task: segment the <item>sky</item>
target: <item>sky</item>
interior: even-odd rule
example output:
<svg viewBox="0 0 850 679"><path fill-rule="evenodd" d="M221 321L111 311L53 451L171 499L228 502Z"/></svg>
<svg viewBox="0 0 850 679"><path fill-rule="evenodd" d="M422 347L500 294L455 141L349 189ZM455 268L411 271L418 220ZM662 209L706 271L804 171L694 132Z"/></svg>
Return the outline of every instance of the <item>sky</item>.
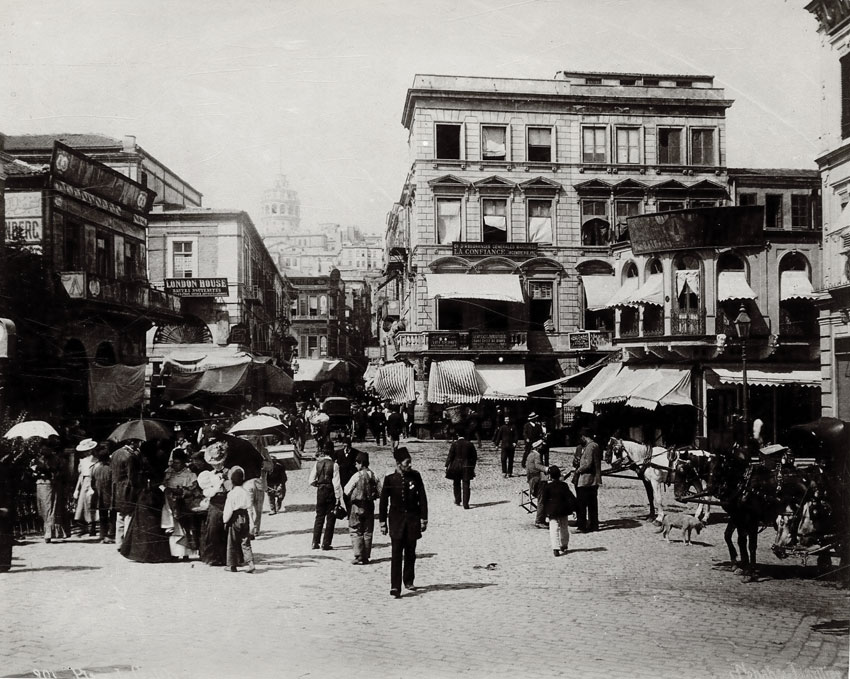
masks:
<svg viewBox="0 0 850 679"><path fill-rule="evenodd" d="M245 210L256 218L262 193L281 171L300 195L303 226L327 222L358 225L368 232L383 232L387 213L399 196L409 166L406 131L400 121L406 92L417 73L548 79L561 70L617 71L713 75L735 104L727 111L727 158L729 166L815 168L820 120L819 35L803 0L151 0L0 1L0 132L8 134L93 132L115 137L134 134L142 147L204 194L204 206Z"/></svg>

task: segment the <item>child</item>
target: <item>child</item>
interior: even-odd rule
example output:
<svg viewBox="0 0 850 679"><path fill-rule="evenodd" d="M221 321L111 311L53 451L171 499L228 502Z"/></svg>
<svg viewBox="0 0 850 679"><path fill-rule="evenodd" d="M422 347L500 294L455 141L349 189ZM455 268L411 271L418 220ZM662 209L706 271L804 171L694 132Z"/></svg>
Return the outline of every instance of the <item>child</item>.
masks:
<svg viewBox="0 0 850 679"><path fill-rule="evenodd" d="M555 558L568 551L569 536L568 518L576 509L576 499L567 483L560 480L561 473L559 468L554 465L548 468L549 481L543 485L539 500L549 521L550 542Z"/></svg>
<svg viewBox="0 0 850 679"><path fill-rule="evenodd" d="M250 542L256 534L256 514L251 494L243 487L245 471L237 465L230 469L229 479L233 488L228 492L223 511L223 521L227 530L227 555L226 562L231 572L236 572L237 566L247 562L247 572L251 573L255 571L253 554Z"/></svg>
<svg viewBox="0 0 850 679"><path fill-rule="evenodd" d="M273 460L273 466L267 477L267 493L270 505L270 514L273 515L284 510L283 502L286 494L287 475L286 470L282 462L278 460Z"/></svg>
<svg viewBox="0 0 850 679"><path fill-rule="evenodd" d="M369 457L368 453L361 451L356 454L355 463L357 471L349 480L343 492L351 498L351 506L349 514L349 528L354 556L353 565L365 565L370 563L374 525L374 505L379 496L379 488L378 481L374 474L369 468Z"/></svg>

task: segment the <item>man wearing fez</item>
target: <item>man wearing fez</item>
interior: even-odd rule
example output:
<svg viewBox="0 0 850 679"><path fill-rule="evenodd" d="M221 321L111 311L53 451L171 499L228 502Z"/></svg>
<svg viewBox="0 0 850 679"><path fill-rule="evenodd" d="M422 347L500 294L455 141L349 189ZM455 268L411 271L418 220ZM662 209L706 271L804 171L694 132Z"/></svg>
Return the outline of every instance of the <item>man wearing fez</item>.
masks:
<svg viewBox="0 0 850 679"><path fill-rule="evenodd" d="M410 454L406 447L400 447L392 452L396 463L396 471L386 476L382 486L379 505L379 520L382 534L390 533L391 543L391 597L400 598L402 583L407 590L414 590L416 550L416 543L427 528L428 513L427 498L421 475L413 469Z"/></svg>

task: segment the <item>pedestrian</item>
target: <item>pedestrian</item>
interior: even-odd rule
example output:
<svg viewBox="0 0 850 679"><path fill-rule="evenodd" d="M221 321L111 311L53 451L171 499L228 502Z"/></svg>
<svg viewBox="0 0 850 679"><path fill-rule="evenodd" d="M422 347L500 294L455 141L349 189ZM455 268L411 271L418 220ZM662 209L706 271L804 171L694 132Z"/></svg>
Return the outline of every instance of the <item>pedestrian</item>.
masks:
<svg viewBox="0 0 850 679"><path fill-rule="evenodd" d="M331 550L336 517L335 512L336 506L343 506L343 493L340 482L339 466L333 459L333 446L332 442L327 442L326 447L319 450L316 461L309 475L309 483L317 488L316 511L313 530L312 549L319 549L321 539L321 550Z"/></svg>
<svg viewBox="0 0 850 679"><path fill-rule="evenodd" d="M455 505L463 505L463 509L469 509L470 493L470 482L475 476L475 468L477 461L477 452L474 444L461 433L456 440L451 443L445 465L445 477L452 480Z"/></svg>
<svg viewBox="0 0 850 679"><path fill-rule="evenodd" d="M165 499L161 486L163 479L163 474L156 464L157 455L155 447L151 447L146 451L140 451L138 459L138 473L135 480L135 499L131 513L132 517L122 539L119 551L127 559L143 563L157 563L168 562L172 560L168 537L161 527L163 506Z"/></svg>
<svg viewBox="0 0 850 679"><path fill-rule="evenodd" d="M93 452L97 447L97 443L94 439L86 438L79 442L76 447L76 451L84 454L78 465L78 477L73 496L75 503L74 521L81 537L88 535L95 536L97 531L94 511L92 506L93 494L91 486L91 477L92 469L96 461Z"/></svg>
<svg viewBox="0 0 850 679"><path fill-rule="evenodd" d="M169 536L169 547L173 557L188 560L191 555L197 556L198 546L198 537L194 532L190 507L193 491L197 483L197 475L188 468L188 455L183 447L175 447L172 452L168 470L166 471L163 483L164 487L165 501L163 505L161 526Z"/></svg>
<svg viewBox="0 0 850 679"><path fill-rule="evenodd" d="M561 472L559 467L554 465L548 468L549 481L542 485L539 502L544 507L544 513L548 520L550 543L555 558L567 552L569 543L569 534L568 517L576 511L577 501L568 484L561 480Z"/></svg>
<svg viewBox="0 0 850 679"><path fill-rule="evenodd" d="M285 467L281 460L274 459L272 469L268 474L267 479L267 493L269 500L270 514L274 514L285 511L283 503L286 495L286 484L288 479Z"/></svg>
<svg viewBox="0 0 850 679"><path fill-rule="evenodd" d="M379 485L376 477L369 467L369 453L359 451L355 459L356 472L344 487L344 492L350 499L349 522L349 529L354 557L352 564L357 565L367 565L370 561L374 528L375 510L375 502L379 497Z"/></svg>
<svg viewBox="0 0 850 679"><path fill-rule="evenodd" d="M232 488L228 493L223 510L222 518L227 532L227 548L226 565L232 572L236 572L238 566L247 565L246 572L251 573L255 571L254 557L250 542L256 537L256 513L252 493L243 487L245 474L241 467L235 466L230 469L229 477Z"/></svg>
<svg viewBox="0 0 850 679"><path fill-rule="evenodd" d="M392 452L396 463L396 471L386 476L380 492L379 519L382 535L389 533L391 541L391 597L400 598L402 583L407 590L415 591L415 566L417 541L427 529L428 519L427 497L421 476L418 471L412 469L411 456L406 447L400 447Z"/></svg>
<svg viewBox="0 0 850 679"><path fill-rule="evenodd" d="M113 452L110 461L112 476L112 492L113 510L115 514L116 526L115 535L116 544L119 550L124 536L129 526L131 516L135 505L136 495L138 491L139 457L139 449L140 441L134 440L126 440L124 444Z"/></svg>
<svg viewBox="0 0 850 679"><path fill-rule="evenodd" d="M470 407L465 422L466 438L471 442L475 439L480 447L481 445L481 422L480 417L475 407Z"/></svg>
<svg viewBox="0 0 850 679"><path fill-rule="evenodd" d="M580 460L574 475L574 481L578 503L576 528L578 532L593 532L599 530L598 511L598 487L602 484L601 469L601 451L599 446L592 438L592 434L589 428L585 427L580 430L582 449Z"/></svg>
<svg viewBox="0 0 850 679"><path fill-rule="evenodd" d="M392 448L394 450L398 448L400 439L404 429L404 418L397 407L393 407L386 421L386 432L390 439Z"/></svg>
<svg viewBox="0 0 850 679"><path fill-rule="evenodd" d="M353 423L354 439L358 442L365 442L368 427L367 408L366 404L362 403L361 405L355 408L353 415Z"/></svg>
<svg viewBox="0 0 850 679"><path fill-rule="evenodd" d="M294 416L292 420L292 439L298 454L301 455L304 453L304 449L306 437L306 431L307 427L305 419L302 412L298 411Z"/></svg>
<svg viewBox="0 0 850 679"><path fill-rule="evenodd" d="M336 460L339 467L340 479L340 485L344 490L350 479L357 473L356 460L357 455L360 451L352 447L351 437L347 435L343 437L343 448L336 454ZM351 506L348 494L344 492L343 498L346 511L346 515L350 513Z"/></svg>
<svg viewBox="0 0 850 679"><path fill-rule="evenodd" d="M513 476L513 472L515 449L518 438L518 433L516 427L511 422L510 416L506 415L504 418L504 423L496 430L494 438L494 443L500 447L501 455L501 465L504 478L509 478Z"/></svg>
<svg viewBox="0 0 850 679"><path fill-rule="evenodd" d="M386 418L381 408L377 405L372 407L372 411L369 415L369 424L372 434L378 445L386 445L387 441L386 436Z"/></svg>
<svg viewBox="0 0 850 679"><path fill-rule="evenodd" d="M41 446L32 463L31 469L36 485L36 496L38 511L43 523L44 538L45 542L49 543L56 539L63 539L69 536L65 525L67 499L65 495L64 471L60 455L61 441L57 436L52 436Z"/></svg>
<svg viewBox="0 0 850 679"><path fill-rule="evenodd" d="M227 553L227 534L223 520L223 513L228 491L232 486L229 479L228 469L224 466L227 455L226 445L222 442L211 443L204 450L204 461L211 468L198 473L198 483L207 502L207 513L201 530L200 551L200 560L211 566L225 566Z"/></svg>
<svg viewBox="0 0 850 679"><path fill-rule="evenodd" d="M537 507L536 511L535 524L537 528L545 529L549 527L545 522L545 515L544 508L539 498L541 488L546 479L547 467L543 465L540 450L543 444L543 440L539 439L532 443L531 450L525 463L530 498L536 499Z"/></svg>
<svg viewBox="0 0 850 679"><path fill-rule="evenodd" d="M110 464L110 454L106 446L100 445L93 452L96 458L96 462L92 469L91 476L91 484L93 492L93 509L97 516L99 527L99 542L112 545L115 541L115 518L113 510L112 484L112 472Z"/></svg>
<svg viewBox="0 0 850 679"><path fill-rule="evenodd" d="M526 461L531 451L532 444L536 441L543 438L543 434L542 429L537 421L538 415L533 411L528 414L527 420L523 427L523 432L525 448L522 460L522 466L526 467Z"/></svg>

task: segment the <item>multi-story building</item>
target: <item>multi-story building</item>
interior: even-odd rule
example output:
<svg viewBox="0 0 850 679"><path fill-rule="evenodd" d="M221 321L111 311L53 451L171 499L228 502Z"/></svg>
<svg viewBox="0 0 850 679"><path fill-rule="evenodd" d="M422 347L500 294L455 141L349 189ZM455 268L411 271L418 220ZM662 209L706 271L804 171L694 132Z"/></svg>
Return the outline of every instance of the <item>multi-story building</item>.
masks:
<svg viewBox="0 0 850 679"><path fill-rule="evenodd" d="M295 341L289 334L289 286L278 270L248 214L244 211L188 208L157 211L151 214L148 242L148 254L151 280L182 298L183 318L177 323L161 324L149 333L149 353L155 375L159 375L163 362L173 352L195 351L221 358L246 352L269 359L278 366L288 367Z"/></svg>
<svg viewBox="0 0 850 679"><path fill-rule="evenodd" d="M803 334L811 331L811 300L780 300L768 269L780 278L780 267L805 269L810 281L818 269L814 177L805 171L726 170L725 111L732 104L707 76L561 72L553 81L417 75L406 99L402 121L410 133L411 169L387 223L387 273L379 306L385 360L403 360L414 365L414 389L434 404L537 399L526 407L554 416L558 400L576 391L571 382L530 391L524 387L550 383L609 355L643 362L653 353L623 352L633 338L678 344L715 347L721 331L717 313L732 313L715 297L689 309L616 302L624 277L658 284L663 273L671 290L675 255L645 251L645 262L632 261L630 223L638 215L718 208L737 202L765 205L773 221L760 227L776 245L751 266L762 267L757 281L765 281L762 316L769 319L769 334L776 333L783 317ZM757 250L721 257L721 250L700 253L721 268L746 265ZM680 363L700 359L673 355L659 348L659 353ZM667 287L652 291L654 302L671 294ZM705 418L691 423L695 433L706 432ZM410 396L410 386L398 386L394 393ZM781 259L778 254L793 251L800 256ZM410 374L389 367L387 373ZM808 324L797 321L808 312Z"/></svg>
<svg viewBox="0 0 850 679"><path fill-rule="evenodd" d="M76 150L54 140L48 164L35 166L15 161L6 163L4 260L2 270L4 295L0 300L0 315L12 319L17 329L16 358L10 369L14 405L34 413L80 417L91 412L139 408L144 395L145 332L153 324L180 322L181 317L179 299L150 285L147 275L146 241L149 215L155 196L154 191Z"/></svg>
<svg viewBox="0 0 850 679"><path fill-rule="evenodd" d="M820 287L821 366L823 379L822 394L822 414L850 420L850 7L840 0L813 0L805 8L816 17L822 38L821 59L821 119L820 154L816 161L820 171L823 207L823 278Z"/></svg>

